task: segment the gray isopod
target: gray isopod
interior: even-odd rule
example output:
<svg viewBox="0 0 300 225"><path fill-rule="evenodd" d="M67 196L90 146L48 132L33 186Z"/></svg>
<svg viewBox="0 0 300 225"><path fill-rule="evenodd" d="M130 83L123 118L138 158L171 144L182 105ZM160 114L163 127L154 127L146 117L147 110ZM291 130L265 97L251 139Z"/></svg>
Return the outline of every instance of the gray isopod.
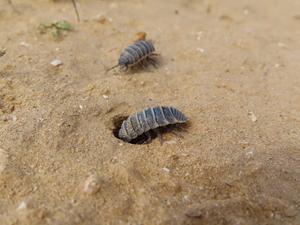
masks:
<svg viewBox="0 0 300 225"><path fill-rule="evenodd" d="M118 133L118 137L123 140L129 142L134 139L143 134L148 132L148 131L156 128L178 123L183 123L187 122L186 116L181 112L175 108L171 106L155 106L157 107L152 107L145 109L142 111L130 116L125 120L124 120Z"/></svg>
<svg viewBox="0 0 300 225"><path fill-rule="evenodd" d="M126 70L129 68L141 65L141 66L145 66L149 64L153 65L155 68L157 64L157 62L153 56L156 56L155 49L153 44L151 41L143 40L139 40L134 43L123 50L119 58L118 64L112 67L105 71L107 72L112 69L119 66L121 69L125 69Z"/></svg>

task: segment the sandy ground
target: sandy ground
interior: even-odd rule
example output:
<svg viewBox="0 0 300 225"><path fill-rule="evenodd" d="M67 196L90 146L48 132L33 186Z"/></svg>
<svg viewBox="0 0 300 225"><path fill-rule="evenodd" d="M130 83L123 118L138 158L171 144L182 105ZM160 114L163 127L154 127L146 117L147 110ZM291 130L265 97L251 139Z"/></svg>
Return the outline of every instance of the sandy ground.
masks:
<svg viewBox="0 0 300 225"><path fill-rule="evenodd" d="M163 0L80 1L79 8L82 21L78 24L70 1L54 1L13 0L13 8L4 0L0 1L0 47L7 49L6 55L0 58L0 225L25 224L53 224L57 225L92 224L164 225L185 224L234 224L238 225L271 224L300 224L300 75L300 1L296 0L210 0ZM172 105L183 111L190 121L189 127L178 135L170 133L164 134L165 143L161 146L157 138L147 145L135 145L122 142L113 135L114 121L121 116L127 116L144 108L157 105ZM115 70L105 74L102 70L116 64L121 50L135 40L135 34L140 31L147 32L148 38L154 40L157 52L161 53L161 64L158 69L153 68L124 74ZM54 40L50 33L40 34L37 28L40 22L66 20L73 25L74 31L65 33L60 40ZM54 59L60 59L63 64L56 67L49 63Z"/></svg>

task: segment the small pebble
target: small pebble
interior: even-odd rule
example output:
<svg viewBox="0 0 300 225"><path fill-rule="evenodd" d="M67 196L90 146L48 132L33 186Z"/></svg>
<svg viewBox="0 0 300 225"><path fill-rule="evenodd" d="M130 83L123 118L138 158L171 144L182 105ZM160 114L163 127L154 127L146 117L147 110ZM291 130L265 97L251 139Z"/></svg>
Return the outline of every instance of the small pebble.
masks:
<svg viewBox="0 0 300 225"><path fill-rule="evenodd" d="M107 22L107 18L102 14L98 14L95 19L96 21L102 24L105 24Z"/></svg>
<svg viewBox="0 0 300 225"><path fill-rule="evenodd" d="M169 76L170 72L170 69L167 67L163 68L165 69L167 75L168 74Z"/></svg>
<svg viewBox="0 0 300 225"><path fill-rule="evenodd" d="M256 122L257 121L257 117L256 116L253 112L249 112L249 114L251 118L251 119L252 122Z"/></svg>
<svg viewBox="0 0 300 225"><path fill-rule="evenodd" d="M18 118L14 115L12 115L12 120L14 123L17 119Z"/></svg>
<svg viewBox="0 0 300 225"><path fill-rule="evenodd" d="M84 184L84 188L83 191L88 194L94 194L98 192L100 190L101 186L101 179L95 174L91 174L86 180Z"/></svg>
<svg viewBox="0 0 300 225"><path fill-rule="evenodd" d="M62 61L58 59L55 59L51 61L51 65L55 66L59 66L62 65Z"/></svg>
<svg viewBox="0 0 300 225"><path fill-rule="evenodd" d="M27 208L27 203L24 201L22 201L19 205L17 209L18 210L22 210Z"/></svg>
<svg viewBox="0 0 300 225"><path fill-rule="evenodd" d="M279 65L278 63L274 65L275 68L279 68L280 67L280 63Z"/></svg>
<svg viewBox="0 0 300 225"><path fill-rule="evenodd" d="M200 53L204 53L206 51L202 48L197 48L196 50L200 52Z"/></svg>
<svg viewBox="0 0 300 225"><path fill-rule="evenodd" d="M287 45L281 42L280 41L277 45L279 46L277 47L285 48L283 47L287 47Z"/></svg>
<svg viewBox="0 0 300 225"><path fill-rule="evenodd" d="M21 46L25 47L29 47L30 45L30 44L25 42L21 42L20 45Z"/></svg>
<svg viewBox="0 0 300 225"><path fill-rule="evenodd" d="M197 41L200 41L202 36L202 33L204 32L200 31L198 33L197 31L196 37Z"/></svg>
<svg viewBox="0 0 300 225"><path fill-rule="evenodd" d="M102 95L103 98L107 100L109 97L110 96L104 95Z"/></svg>
<svg viewBox="0 0 300 225"><path fill-rule="evenodd" d="M163 170L164 171L168 173L170 172L170 169L166 167L162 168Z"/></svg>
<svg viewBox="0 0 300 225"><path fill-rule="evenodd" d="M0 57L4 56L6 52L6 49L2 49L2 51L0 48Z"/></svg>
<svg viewBox="0 0 300 225"><path fill-rule="evenodd" d="M186 216L192 218L196 218L200 219L203 215L202 210L201 212L200 208L196 207L191 207L193 208L188 209L185 213Z"/></svg>
<svg viewBox="0 0 300 225"><path fill-rule="evenodd" d="M188 195L184 195L183 198L184 201L189 201L190 199Z"/></svg>
<svg viewBox="0 0 300 225"><path fill-rule="evenodd" d="M253 155L253 151L249 151L251 152L247 152L246 155L248 156L252 156Z"/></svg>
<svg viewBox="0 0 300 225"><path fill-rule="evenodd" d="M253 159L253 155L254 155L253 151L248 151L250 152L246 152L245 155L248 160Z"/></svg>

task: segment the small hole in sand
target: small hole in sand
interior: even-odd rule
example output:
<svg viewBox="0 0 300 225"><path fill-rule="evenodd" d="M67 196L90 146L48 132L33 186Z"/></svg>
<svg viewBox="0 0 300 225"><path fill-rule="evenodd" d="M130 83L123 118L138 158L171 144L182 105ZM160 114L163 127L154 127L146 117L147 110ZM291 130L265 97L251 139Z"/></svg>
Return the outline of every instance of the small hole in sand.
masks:
<svg viewBox="0 0 300 225"><path fill-rule="evenodd" d="M122 124L124 120L125 120L129 117L127 116L125 116L119 115L112 118L114 127L113 131L113 135L117 138L123 141L124 140L120 139L119 134L118 134ZM147 140L150 138L145 134L143 134L134 139L127 143L134 144L147 144ZM157 136L156 132L155 132L151 130L150 129L149 133L151 137L151 140L155 139Z"/></svg>
<svg viewBox="0 0 300 225"><path fill-rule="evenodd" d="M123 122L125 120L129 117L128 116L116 115L118 116L114 116L112 119L113 125L114 126L113 130L113 134L116 138L120 139L118 135L119 129L120 129Z"/></svg>

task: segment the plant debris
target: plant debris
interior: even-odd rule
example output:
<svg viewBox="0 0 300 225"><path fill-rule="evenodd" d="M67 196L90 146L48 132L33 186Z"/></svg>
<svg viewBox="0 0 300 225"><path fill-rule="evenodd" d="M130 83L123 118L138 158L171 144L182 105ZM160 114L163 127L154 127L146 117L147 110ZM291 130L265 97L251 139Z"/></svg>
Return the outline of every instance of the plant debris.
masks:
<svg viewBox="0 0 300 225"><path fill-rule="evenodd" d="M136 41L146 40L147 33L142 31L141 32L137 32L136 34L137 38Z"/></svg>
<svg viewBox="0 0 300 225"><path fill-rule="evenodd" d="M39 27L38 28L40 33L43 34L48 33L48 31L51 31L51 33L54 39L58 39L62 37L63 32L68 32L73 30L73 29L72 25L68 22L64 20L63 21L59 21L51 23L40 23Z"/></svg>

